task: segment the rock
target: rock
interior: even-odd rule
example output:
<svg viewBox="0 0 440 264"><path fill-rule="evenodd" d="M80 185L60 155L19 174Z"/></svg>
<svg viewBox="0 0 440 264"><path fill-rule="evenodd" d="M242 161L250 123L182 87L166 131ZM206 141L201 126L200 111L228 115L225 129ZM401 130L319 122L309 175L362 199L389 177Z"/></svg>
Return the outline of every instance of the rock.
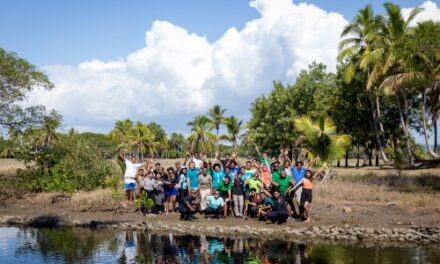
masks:
<svg viewBox="0 0 440 264"><path fill-rule="evenodd" d="M363 240L364 239L364 235L360 234L357 234L356 236L358 240Z"/></svg>
<svg viewBox="0 0 440 264"><path fill-rule="evenodd" d="M75 226L81 226L83 223L79 220L73 220L72 224Z"/></svg>
<svg viewBox="0 0 440 264"><path fill-rule="evenodd" d="M389 202L385 205L389 207L392 206L397 206L397 203L395 202Z"/></svg>
<svg viewBox="0 0 440 264"><path fill-rule="evenodd" d="M343 210L341 210L345 213L351 213L352 211L353 210L349 207L343 207Z"/></svg>
<svg viewBox="0 0 440 264"><path fill-rule="evenodd" d="M372 228L366 228L365 231L365 233L370 235L375 233L375 230Z"/></svg>

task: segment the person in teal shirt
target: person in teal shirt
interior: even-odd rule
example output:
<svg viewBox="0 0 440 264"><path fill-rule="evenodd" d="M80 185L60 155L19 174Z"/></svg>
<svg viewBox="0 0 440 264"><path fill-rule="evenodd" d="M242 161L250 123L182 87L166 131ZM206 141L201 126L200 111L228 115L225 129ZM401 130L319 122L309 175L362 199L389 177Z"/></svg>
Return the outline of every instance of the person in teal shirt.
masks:
<svg viewBox="0 0 440 264"><path fill-rule="evenodd" d="M188 186L189 190L198 190L199 185L198 182L198 168L195 167L195 163L194 162L190 162L189 164L189 168L186 175L188 182Z"/></svg>
<svg viewBox="0 0 440 264"><path fill-rule="evenodd" d="M221 169L221 165L217 163L213 166L212 176L213 188L216 189L218 185L222 180L223 182L224 175L225 177L225 172Z"/></svg>
<svg viewBox="0 0 440 264"><path fill-rule="evenodd" d="M205 210L205 216L206 218L212 215L216 216L218 218L221 213L223 212L223 208L225 205L225 203L222 197L220 197L220 195L219 191L215 191L214 194L215 195L210 195L208 198L208 205L206 209Z"/></svg>

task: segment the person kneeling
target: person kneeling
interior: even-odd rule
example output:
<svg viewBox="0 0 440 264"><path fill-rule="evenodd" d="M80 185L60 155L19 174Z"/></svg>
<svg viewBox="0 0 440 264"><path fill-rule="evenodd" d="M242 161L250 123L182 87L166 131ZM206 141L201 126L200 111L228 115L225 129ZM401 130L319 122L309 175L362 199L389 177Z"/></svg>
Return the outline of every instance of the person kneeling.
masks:
<svg viewBox="0 0 440 264"><path fill-rule="evenodd" d="M224 211L225 202L224 201L222 197L220 197L220 195L218 191L215 191L213 195L208 196L208 206L205 210L205 218L208 218L213 215L214 217L219 218L219 217Z"/></svg>
<svg viewBox="0 0 440 264"><path fill-rule="evenodd" d="M180 214L180 219L185 220L190 220L194 219L194 215L197 211L195 203L196 197L196 190L192 189L189 194L181 199L180 204L178 209L181 215Z"/></svg>
<svg viewBox="0 0 440 264"><path fill-rule="evenodd" d="M287 204L284 198L285 197L280 196L280 192L279 191L275 191L272 198L273 204L274 202L273 210L266 215L268 219L265 223L276 223L280 224L285 223L289 215L287 208Z"/></svg>

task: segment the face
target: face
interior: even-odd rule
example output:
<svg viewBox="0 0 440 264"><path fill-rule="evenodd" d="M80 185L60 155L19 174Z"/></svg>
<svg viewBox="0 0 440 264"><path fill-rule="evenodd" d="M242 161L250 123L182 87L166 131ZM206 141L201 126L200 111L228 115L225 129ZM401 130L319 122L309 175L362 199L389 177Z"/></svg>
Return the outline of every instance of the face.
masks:
<svg viewBox="0 0 440 264"><path fill-rule="evenodd" d="M254 190L250 192L251 197L252 196L255 196L256 194L256 192Z"/></svg>
<svg viewBox="0 0 440 264"><path fill-rule="evenodd" d="M167 170L167 171L169 175L173 175L174 173L174 171L172 170Z"/></svg>
<svg viewBox="0 0 440 264"><path fill-rule="evenodd" d="M229 184L230 179L228 178L230 177L224 177L224 180L225 184Z"/></svg>
<svg viewBox="0 0 440 264"><path fill-rule="evenodd" d="M219 193L217 190L214 194L214 196L217 200L219 197Z"/></svg>
<svg viewBox="0 0 440 264"><path fill-rule="evenodd" d="M161 165L160 164L156 164L155 167L156 170L160 170L161 169Z"/></svg>
<svg viewBox="0 0 440 264"><path fill-rule="evenodd" d="M180 161L176 161L175 163L175 167L178 168L181 166L181 162Z"/></svg>
<svg viewBox="0 0 440 264"><path fill-rule="evenodd" d="M261 162L258 160L257 159L256 164L259 166L261 166Z"/></svg>
<svg viewBox="0 0 440 264"><path fill-rule="evenodd" d="M148 175L149 178L153 178L154 175L151 171Z"/></svg>
<svg viewBox="0 0 440 264"><path fill-rule="evenodd" d="M239 179L243 176L242 175L241 173L238 173L237 176Z"/></svg>
<svg viewBox="0 0 440 264"><path fill-rule="evenodd" d="M264 152L263 151L262 156L264 159L267 159L267 154L268 153Z"/></svg>
<svg viewBox="0 0 440 264"><path fill-rule="evenodd" d="M265 166L263 166L263 171L266 172L268 171L268 168Z"/></svg>
<svg viewBox="0 0 440 264"><path fill-rule="evenodd" d="M287 175L285 171L283 170L280 175L281 175L282 178L285 178Z"/></svg>
<svg viewBox="0 0 440 264"><path fill-rule="evenodd" d="M243 175L245 172L245 168L241 168L240 171Z"/></svg>
<svg viewBox="0 0 440 264"><path fill-rule="evenodd" d="M194 155L196 158L199 158L200 156L198 152L195 152Z"/></svg>
<svg viewBox="0 0 440 264"><path fill-rule="evenodd" d="M157 175L156 173L156 179L161 179L162 175L158 173Z"/></svg>
<svg viewBox="0 0 440 264"><path fill-rule="evenodd" d="M207 170L205 167L202 171L202 174L206 176L207 174Z"/></svg>
<svg viewBox="0 0 440 264"><path fill-rule="evenodd" d="M134 157L132 157L131 160L132 163L137 163L137 159Z"/></svg>
<svg viewBox="0 0 440 264"><path fill-rule="evenodd" d="M279 168L279 163L274 163L274 168L275 170Z"/></svg>
<svg viewBox="0 0 440 264"><path fill-rule="evenodd" d="M259 174L257 171L254 175L255 178L258 179L260 175Z"/></svg>
<svg viewBox="0 0 440 264"><path fill-rule="evenodd" d="M230 159L230 155L228 154L226 154L225 157L226 159Z"/></svg>
<svg viewBox="0 0 440 264"><path fill-rule="evenodd" d="M217 172L221 171L220 170L220 166L216 165L215 167L214 165L214 170Z"/></svg>
<svg viewBox="0 0 440 264"><path fill-rule="evenodd" d="M142 175L143 177L144 173L143 169L140 169L139 171L139 175Z"/></svg>
<svg viewBox="0 0 440 264"><path fill-rule="evenodd" d="M225 173L228 175L230 173L230 169L229 168L225 168Z"/></svg>
<svg viewBox="0 0 440 264"><path fill-rule="evenodd" d="M187 172L186 168L185 168L181 170L181 174L186 174Z"/></svg>
<svg viewBox="0 0 440 264"><path fill-rule="evenodd" d="M291 165L292 164L288 161L287 160L284 164L285 167L290 167Z"/></svg>
<svg viewBox="0 0 440 264"><path fill-rule="evenodd" d="M302 169L303 165L301 162L298 162L296 165L298 169Z"/></svg>
<svg viewBox="0 0 440 264"><path fill-rule="evenodd" d="M236 164L233 162L230 163L230 168L234 168Z"/></svg>
<svg viewBox="0 0 440 264"><path fill-rule="evenodd" d="M194 169L195 167L195 163L193 162L192 161L189 165L190 169Z"/></svg>
<svg viewBox="0 0 440 264"><path fill-rule="evenodd" d="M196 196L196 194L195 190L191 190L190 192L190 196L193 198L197 197Z"/></svg>
<svg viewBox="0 0 440 264"><path fill-rule="evenodd" d="M280 194L277 190L276 192L275 190L274 195L275 198L279 198L280 196Z"/></svg>
<svg viewBox="0 0 440 264"><path fill-rule="evenodd" d="M251 169L251 162L246 162L246 169L249 169L247 170Z"/></svg>
<svg viewBox="0 0 440 264"><path fill-rule="evenodd" d="M310 178L312 177L312 173L309 171L307 171L305 175L305 177L309 179Z"/></svg>

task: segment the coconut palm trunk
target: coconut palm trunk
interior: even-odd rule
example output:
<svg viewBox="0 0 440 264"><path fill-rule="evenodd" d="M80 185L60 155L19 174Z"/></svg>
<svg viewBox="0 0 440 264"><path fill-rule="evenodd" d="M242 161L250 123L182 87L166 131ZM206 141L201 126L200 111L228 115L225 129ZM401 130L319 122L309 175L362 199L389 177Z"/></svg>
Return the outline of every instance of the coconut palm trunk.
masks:
<svg viewBox="0 0 440 264"><path fill-rule="evenodd" d="M408 102L406 98L406 95L403 95L403 102L404 100L403 110L401 105L399 93L396 93L396 97L397 105L399 110L399 114L402 127L404 136L406 143L406 150L408 159L410 166L414 166L414 161L413 156L411 150L411 144L409 136L409 125L408 106Z"/></svg>
<svg viewBox="0 0 440 264"><path fill-rule="evenodd" d="M432 158L439 158L440 156L433 151L429 143L427 126L426 121L426 111L425 107L426 103L426 89L422 94L423 101L421 105L422 109L421 108L422 114L422 120L424 135L426 146L426 148L429 154Z"/></svg>
<svg viewBox="0 0 440 264"><path fill-rule="evenodd" d="M380 155L384 162L385 163L389 162L385 152L384 147L381 140L378 123L379 123L378 117L378 113L376 108L377 104L375 104L375 100L373 97L373 93L374 92L370 91L370 98L371 110L373 121L373 131L375 135L376 144L378 145Z"/></svg>

